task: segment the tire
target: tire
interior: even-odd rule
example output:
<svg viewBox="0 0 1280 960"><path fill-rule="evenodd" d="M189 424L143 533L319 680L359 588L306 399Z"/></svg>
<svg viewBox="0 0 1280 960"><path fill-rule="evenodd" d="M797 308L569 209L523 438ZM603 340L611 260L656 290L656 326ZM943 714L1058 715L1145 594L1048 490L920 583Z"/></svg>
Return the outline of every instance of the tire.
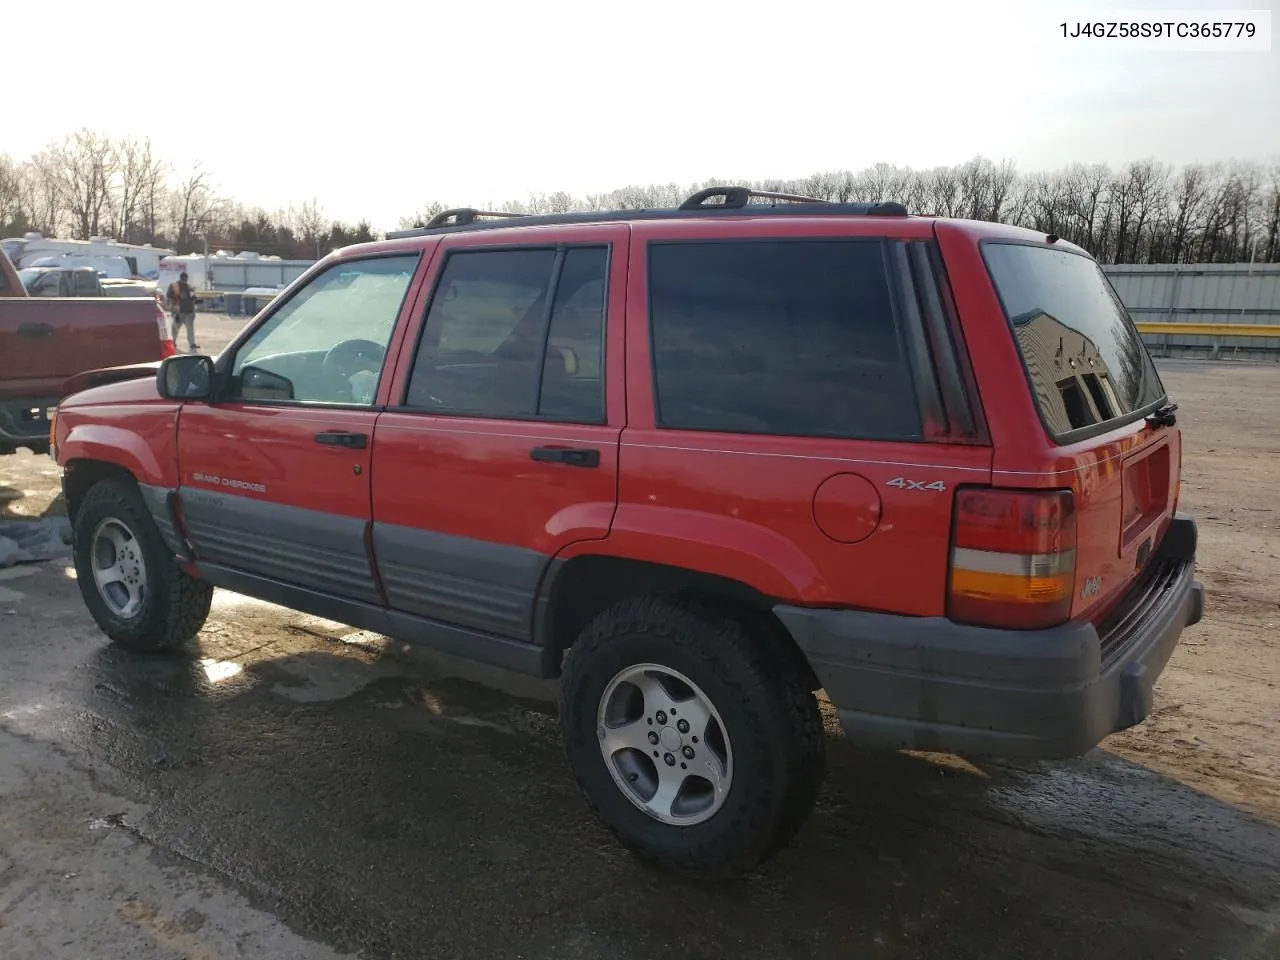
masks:
<svg viewBox="0 0 1280 960"><path fill-rule="evenodd" d="M118 646L136 652L155 652L173 649L191 640L203 626L210 610L213 586L186 574L163 540L134 483L114 478L99 481L84 495L73 522L74 558L78 585L87 608L103 632ZM96 570L110 565L122 572L115 581L100 585Z"/></svg>
<svg viewBox="0 0 1280 960"><path fill-rule="evenodd" d="M789 841L811 812L825 768L825 739L817 702L795 662L754 614L732 612L695 599L640 596L621 603L592 620L569 652L561 681L560 714L568 762L590 806L621 843L643 859L680 874L705 878L732 877L765 862ZM707 711L723 735L718 738L710 721L703 742L691 742L692 731L683 731L680 744L668 731L676 717L655 712L672 689L696 694L693 700L672 699L700 721ZM665 791L653 779L689 777L669 808ZM642 736L654 751L625 746L613 753L614 743L639 744ZM655 719L660 732L656 745L649 736ZM709 790L717 778L728 787L722 791ZM696 772L704 767L713 774L699 779ZM709 703L708 711L700 707L699 695ZM673 751L679 768L667 760Z"/></svg>

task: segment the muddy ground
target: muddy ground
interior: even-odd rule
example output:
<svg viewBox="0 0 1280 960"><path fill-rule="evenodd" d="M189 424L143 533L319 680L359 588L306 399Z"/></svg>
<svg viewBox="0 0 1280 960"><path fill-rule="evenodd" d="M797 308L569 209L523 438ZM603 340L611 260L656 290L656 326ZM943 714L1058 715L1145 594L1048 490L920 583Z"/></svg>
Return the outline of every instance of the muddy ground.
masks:
<svg viewBox="0 0 1280 960"><path fill-rule="evenodd" d="M1158 685L1156 715L1076 762L973 765L948 758L859 752L830 730L830 773L814 816L789 850L742 882L711 886L681 882L638 866L590 819L563 765L549 687L435 656L407 655L366 634L221 592L198 647L179 657L140 658L109 649L86 615L65 561L0 571L0 958L138 957L595 958L843 957L1280 959L1280 516L1280 366L1164 363L1186 436L1183 502L1200 520L1201 574L1209 590L1205 622L1188 632ZM50 460L24 454L0 459L0 492L9 515L39 516L53 504L57 475ZM201 347L215 350L236 325L223 319L201 327Z"/></svg>

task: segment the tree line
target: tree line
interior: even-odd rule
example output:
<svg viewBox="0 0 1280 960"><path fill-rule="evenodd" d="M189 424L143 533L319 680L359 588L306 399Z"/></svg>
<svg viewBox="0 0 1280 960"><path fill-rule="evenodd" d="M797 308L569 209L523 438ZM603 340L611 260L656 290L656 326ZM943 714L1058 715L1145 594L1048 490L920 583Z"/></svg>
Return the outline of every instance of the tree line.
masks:
<svg viewBox="0 0 1280 960"><path fill-rule="evenodd" d="M1232 161L1176 167L1149 159L1129 163L1117 169L1105 164L1073 164L1055 171L1022 173L1013 164L977 157L961 164L921 170L882 163L857 171L845 170L814 174L804 178L755 181L709 180L701 183L634 186L579 198L562 192L498 204L495 211L540 213L673 207L707 186L739 184L757 189L836 202L902 202L911 213L1010 223L1057 235L1087 249L1103 263L1280 262L1280 160L1267 163ZM433 202L402 222L402 226L419 226L449 205Z"/></svg>
<svg viewBox="0 0 1280 960"><path fill-rule="evenodd" d="M717 180L626 187L606 193L577 196L561 192L482 206L504 212L545 213L673 207L705 186L743 183L754 188L838 202L901 201L912 213L1016 223L1073 241L1108 263L1280 262L1280 160L1264 163L1239 161L1173 166L1147 158L1115 168L1104 164L1073 164L1054 171L1020 172L1013 163L978 157L957 165L918 169L881 163L865 169L816 173L804 178L755 181ZM124 241L191 251L246 250L298 259L314 259L339 247L378 238L367 220L352 225L329 218L315 199L274 211L248 207L220 194L208 172L198 167L180 176L155 152L149 140L117 139L82 129L21 162L0 154L0 237L37 230L47 236L84 239L102 234ZM476 205L472 199L452 204L429 202L401 221L401 227L420 226L447 207Z"/></svg>
<svg viewBox="0 0 1280 960"><path fill-rule="evenodd" d="M248 207L219 193L209 172L198 166L181 176L157 154L149 140L117 139L87 129L72 133L22 162L0 153L0 237L15 237L34 230L48 237L79 240L103 235L123 242L154 245L184 253L221 250L248 251L290 259L316 259L336 248L378 238L368 221L350 225L326 217L318 201L301 202L276 211Z"/></svg>

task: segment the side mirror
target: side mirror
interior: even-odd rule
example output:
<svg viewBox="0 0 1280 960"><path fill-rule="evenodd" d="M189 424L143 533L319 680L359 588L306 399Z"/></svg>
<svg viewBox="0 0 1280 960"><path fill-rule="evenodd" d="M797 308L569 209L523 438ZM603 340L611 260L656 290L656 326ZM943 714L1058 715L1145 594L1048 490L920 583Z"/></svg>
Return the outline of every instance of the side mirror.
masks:
<svg viewBox="0 0 1280 960"><path fill-rule="evenodd" d="M162 398L177 400L207 400L211 398L214 378L214 366L212 358L205 355L187 354L167 358L162 361L157 373L157 390Z"/></svg>

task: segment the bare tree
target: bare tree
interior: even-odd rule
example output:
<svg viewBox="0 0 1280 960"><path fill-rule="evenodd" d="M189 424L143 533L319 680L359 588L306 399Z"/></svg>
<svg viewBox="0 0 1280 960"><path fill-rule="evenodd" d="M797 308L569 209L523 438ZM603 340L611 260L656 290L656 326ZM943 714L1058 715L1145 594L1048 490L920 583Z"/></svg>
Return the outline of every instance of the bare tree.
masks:
<svg viewBox="0 0 1280 960"><path fill-rule="evenodd" d="M156 200L163 186L166 166L154 156L150 139L140 142L125 139L116 145L116 181L114 193L113 233L124 241L154 240L155 231Z"/></svg>
<svg viewBox="0 0 1280 960"><path fill-rule="evenodd" d="M100 234L106 222L112 202L111 191L116 171L116 150L109 138L86 129L70 135L49 151L48 169L54 182L70 228L78 238L85 239Z"/></svg>
<svg viewBox="0 0 1280 960"><path fill-rule="evenodd" d="M209 176L197 163L190 174L169 194L170 216L174 239L180 251L184 248L190 250L197 237L208 239L208 228L212 223L218 201L212 189Z"/></svg>
<svg viewBox="0 0 1280 960"><path fill-rule="evenodd" d="M305 244L309 252L314 249L316 260L322 256L320 250L322 240L329 231L330 222L325 216L318 201L315 198L296 207L290 207L287 221L300 241Z"/></svg>

